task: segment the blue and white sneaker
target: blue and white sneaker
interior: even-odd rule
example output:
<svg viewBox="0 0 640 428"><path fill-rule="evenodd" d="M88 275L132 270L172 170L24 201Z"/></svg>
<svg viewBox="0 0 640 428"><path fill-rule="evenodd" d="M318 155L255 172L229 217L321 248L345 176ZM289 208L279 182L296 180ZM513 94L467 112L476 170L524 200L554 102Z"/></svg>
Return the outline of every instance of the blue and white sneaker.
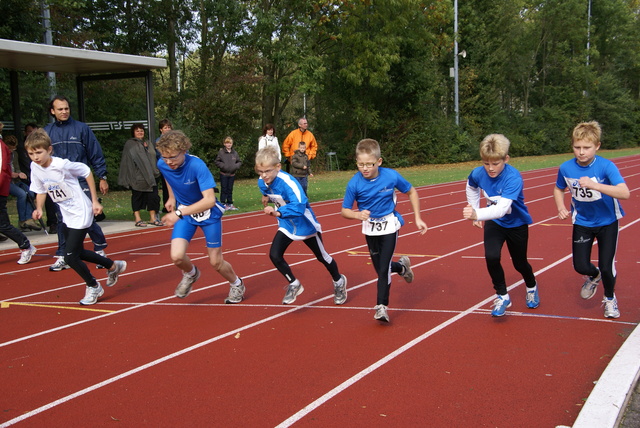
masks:
<svg viewBox="0 0 640 428"><path fill-rule="evenodd" d="M598 269L598 275L594 277L586 277L584 282L581 288L580 294L583 299L589 299L593 297L596 291L598 285L602 278L601 273Z"/></svg>
<svg viewBox="0 0 640 428"><path fill-rule="evenodd" d="M618 307L617 299L614 294L614 297L610 299L605 296L603 300L604 310L604 314L605 318L620 318L620 312Z"/></svg>
<svg viewBox="0 0 640 428"><path fill-rule="evenodd" d="M510 299L505 299L501 296L498 296L493 303L493 309L491 315L495 317L499 317L504 316L506 311L511 305Z"/></svg>
<svg viewBox="0 0 640 428"><path fill-rule="evenodd" d="M533 309L538 307L540 303L538 291L536 286L535 288L531 289L527 288L526 297L526 303L527 307Z"/></svg>

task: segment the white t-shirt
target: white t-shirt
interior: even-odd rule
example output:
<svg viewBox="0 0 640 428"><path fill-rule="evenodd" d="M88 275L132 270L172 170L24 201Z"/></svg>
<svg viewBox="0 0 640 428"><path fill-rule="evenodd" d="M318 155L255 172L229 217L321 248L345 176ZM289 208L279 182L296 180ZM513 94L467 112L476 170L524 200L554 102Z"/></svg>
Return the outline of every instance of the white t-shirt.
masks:
<svg viewBox="0 0 640 428"><path fill-rule="evenodd" d="M78 181L78 177L87 178L92 172L87 165L52 156L52 163L46 168L31 162L31 181L30 190L38 194L48 193L52 200L59 205L64 222L70 229L84 229L90 227L94 220L92 202L84 193Z"/></svg>

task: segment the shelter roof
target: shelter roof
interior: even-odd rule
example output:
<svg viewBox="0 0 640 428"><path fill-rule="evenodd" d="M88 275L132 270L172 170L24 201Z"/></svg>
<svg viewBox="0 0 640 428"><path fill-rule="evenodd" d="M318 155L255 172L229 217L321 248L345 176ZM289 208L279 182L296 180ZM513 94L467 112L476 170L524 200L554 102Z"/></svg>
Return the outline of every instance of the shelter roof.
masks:
<svg viewBox="0 0 640 428"><path fill-rule="evenodd" d="M130 72L166 68L166 59L158 58L105 52L17 41L0 39L0 67L18 70L29 70L47 72L74 73L79 74L112 73Z"/></svg>

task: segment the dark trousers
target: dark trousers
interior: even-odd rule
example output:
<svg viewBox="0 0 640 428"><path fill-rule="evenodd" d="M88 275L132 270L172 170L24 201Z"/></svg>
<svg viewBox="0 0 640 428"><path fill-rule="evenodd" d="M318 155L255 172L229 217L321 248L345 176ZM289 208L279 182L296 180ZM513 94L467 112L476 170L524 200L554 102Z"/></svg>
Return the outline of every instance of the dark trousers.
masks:
<svg viewBox="0 0 640 428"><path fill-rule="evenodd" d="M615 260L619 231L618 220L609 225L595 228L576 225L573 226L572 241L573 261L574 269L582 275L597 276L598 269L591 263L591 252L595 238L598 240L598 266L602 276L602 282L604 289L604 295L609 298L613 298L617 274L615 268Z"/></svg>
<svg viewBox="0 0 640 428"><path fill-rule="evenodd" d="M224 204L231 205L233 204L233 195L232 197L234 183L235 179L235 176L221 174L220 179L221 188L220 195L220 202Z"/></svg>
<svg viewBox="0 0 640 428"><path fill-rule="evenodd" d="M94 251L104 250L108 246L104 233L98 223L94 221L88 229L88 233L94 245ZM56 252L56 256L66 256L66 244L65 231L67 228L63 221L62 214L58 205L56 203L56 214L58 222L58 227L57 231L58 239L58 248ZM83 180L78 180L85 194L90 200L90 191L87 183Z"/></svg>
<svg viewBox="0 0 640 428"><path fill-rule="evenodd" d="M306 176L302 176L304 177L294 177L300 184L306 196L307 192L308 186L308 177Z"/></svg>
<svg viewBox="0 0 640 428"><path fill-rule="evenodd" d="M499 225L493 221L486 221L484 225L484 239L485 259L488 270L491 277L496 294L501 295L507 294L507 289L504 271L501 264L501 253L503 245L506 241L509 253L512 259L513 266L523 277L526 286L530 288L536 286L536 281L532 268L527 259L528 241L528 224L513 228L506 228Z"/></svg>
<svg viewBox="0 0 640 428"><path fill-rule="evenodd" d="M391 281L391 272L401 273L403 268L400 263L392 261L399 233L395 232L390 234L378 236L370 236L366 235L366 240L373 265L378 277L377 284L377 305L381 305L389 306L389 300Z"/></svg>
<svg viewBox="0 0 640 428"><path fill-rule="evenodd" d="M169 198L169 195L167 183L163 175L161 174L158 180L158 183L161 183L162 191L162 201L160 205L160 208L162 212L166 213L168 212L165 207L165 205Z"/></svg>
<svg viewBox="0 0 640 428"><path fill-rule="evenodd" d="M290 267L284 258L284 254L286 250L293 241L281 231L277 231L271 246L269 255L272 262L277 269L287 280L290 283L296 279L292 272ZM313 253L316 257L325 267L331 275L333 280L337 282L341 278L336 261L326 252L322 240L321 233L317 233L316 235L302 241Z"/></svg>
<svg viewBox="0 0 640 428"><path fill-rule="evenodd" d="M79 274L88 286L93 287L97 286L97 282L84 261L87 261L94 264L104 266L109 270L113 265L113 261L108 258L99 255L93 251L85 250L83 242L85 237L89 229L72 229L65 226L66 250L64 256L64 260L73 270Z"/></svg>
<svg viewBox="0 0 640 428"><path fill-rule="evenodd" d="M18 245L21 250L24 250L30 248L30 242L26 236L21 231L16 228L11 224L7 209L6 207L7 203L7 196L0 196L0 232L8 238L14 241Z"/></svg>

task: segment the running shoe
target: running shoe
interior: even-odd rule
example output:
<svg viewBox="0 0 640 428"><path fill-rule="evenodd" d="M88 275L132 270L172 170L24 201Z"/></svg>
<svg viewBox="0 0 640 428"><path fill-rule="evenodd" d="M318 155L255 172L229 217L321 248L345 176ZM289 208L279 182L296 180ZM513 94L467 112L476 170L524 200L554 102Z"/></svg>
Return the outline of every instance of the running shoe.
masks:
<svg viewBox="0 0 640 428"><path fill-rule="evenodd" d="M605 297L603 300L604 310L604 317L609 318L620 318L620 313L618 308L617 299L614 294L614 297L610 299Z"/></svg>
<svg viewBox="0 0 640 428"><path fill-rule="evenodd" d="M246 289L243 281L240 277L241 284L237 286L230 286L229 295L225 300L225 304L233 304L240 303L244 298L244 294Z"/></svg>
<svg viewBox="0 0 640 428"><path fill-rule="evenodd" d="M511 306L511 302L510 299L505 299L499 296L494 300L493 305L493 309L491 313L491 315L495 317L499 317L504 316L507 309Z"/></svg>
<svg viewBox="0 0 640 428"><path fill-rule="evenodd" d="M533 289L531 289L527 288L526 297L526 303L527 307L533 309L538 307L540 303L538 291L537 286Z"/></svg>
<svg viewBox="0 0 640 428"><path fill-rule="evenodd" d="M98 298L104 294L104 290L98 282L96 287L91 287L87 286L84 298L78 302L82 305L92 305L97 303Z"/></svg>
<svg viewBox="0 0 640 428"><path fill-rule="evenodd" d="M21 256L17 263L23 265L21 264L26 264L31 260L32 256L36 253L37 249L32 245L30 245L30 247L26 249L21 251Z"/></svg>
<svg viewBox="0 0 640 428"><path fill-rule="evenodd" d="M407 283L411 283L413 281L414 277L414 276L413 272L411 268L411 264L410 260L408 256L405 255L400 257L399 262L403 267L403 272L399 275L402 276Z"/></svg>
<svg viewBox="0 0 640 428"><path fill-rule="evenodd" d="M598 275L594 277L586 277L584 282L582 286L580 294L583 299L589 299L593 297L598 285L601 280L601 273L598 269Z"/></svg>
<svg viewBox="0 0 640 428"><path fill-rule="evenodd" d="M97 254L103 257L107 257L105 251L103 250L94 251L96 252L96 254ZM101 265L102 264L97 264L96 267L98 269L105 269L105 266Z"/></svg>
<svg viewBox="0 0 640 428"><path fill-rule="evenodd" d="M70 267L64 260L64 256L56 256L57 259L55 263L49 267L49 271L54 271L56 272L71 268Z"/></svg>
<svg viewBox="0 0 640 428"><path fill-rule="evenodd" d="M283 304L287 304L287 305L292 303L295 302L297 296L301 294L304 290L303 286L298 282L298 285L290 284L287 287L287 291L283 299Z"/></svg>
<svg viewBox="0 0 640 428"><path fill-rule="evenodd" d="M187 273L183 273L183 278L175 290L175 295L180 298L186 298L191 291L193 283L194 283L198 280L200 276L200 271L196 266L195 271L195 275L191 276Z"/></svg>
<svg viewBox="0 0 640 428"><path fill-rule="evenodd" d="M345 275L341 275L341 279L338 281L333 283L334 285L334 303L337 305L341 305L345 303L347 299L347 279Z"/></svg>
<svg viewBox="0 0 640 428"><path fill-rule="evenodd" d="M389 317L387 311L387 306L380 304L373 307L376 311L374 315L374 319L384 322L390 322Z"/></svg>
<svg viewBox="0 0 640 428"><path fill-rule="evenodd" d="M127 261L117 260L119 261L114 261L113 270L107 271L107 277L106 286L111 287L117 283L119 274L125 271L127 267Z"/></svg>

